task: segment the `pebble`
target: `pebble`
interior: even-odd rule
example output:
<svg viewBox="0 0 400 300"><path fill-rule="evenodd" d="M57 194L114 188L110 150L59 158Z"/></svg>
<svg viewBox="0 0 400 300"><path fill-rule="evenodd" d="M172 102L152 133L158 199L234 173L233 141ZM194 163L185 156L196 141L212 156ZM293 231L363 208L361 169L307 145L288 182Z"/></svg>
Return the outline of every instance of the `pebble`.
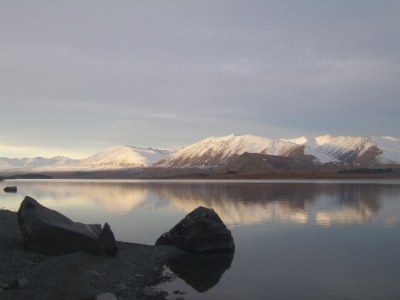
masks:
<svg viewBox="0 0 400 300"><path fill-rule="evenodd" d="M168 292L164 291L159 291L154 288L148 286L143 289L142 294L147 297L160 299L164 299L168 294Z"/></svg>
<svg viewBox="0 0 400 300"><path fill-rule="evenodd" d="M25 277L21 277L16 280L18 287L22 287L27 285L29 282Z"/></svg>
<svg viewBox="0 0 400 300"><path fill-rule="evenodd" d="M1 289L0 290L3 291L3 290L16 289L22 287L23 287L29 284L29 281L24 277L19 277L12 283L8 285L4 285L2 284L0 285Z"/></svg>
<svg viewBox="0 0 400 300"><path fill-rule="evenodd" d="M86 275L93 277L99 277L101 274L98 272L94 270L88 270L84 273L86 273Z"/></svg>
<svg viewBox="0 0 400 300"><path fill-rule="evenodd" d="M104 294L100 294L95 297L95 300L117 300L117 298L114 294L110 293L102 293Z"/></svg>
<svg viewBox="0 0 400 300"><path fill-rule="evenodd" d="M186 293L184 292L179 290L175 290L174 292L173 290L173 294L177 295L180 294L178 295L183 295Z"/></svg>
<svg viewBox="0 0 400 300"><path fill-rule="evenodd" d="M158 291L153 288L147 286L143 289L142 294L145 296L149 297L156 298L158 294Z"/></svg>
<svg viewBox="0 0 400 300"><path fill-rule="evenodd" d="M115 290L118 292L120 292L126 289L126 287L125 283L122 283L114 285Z"/></svg>

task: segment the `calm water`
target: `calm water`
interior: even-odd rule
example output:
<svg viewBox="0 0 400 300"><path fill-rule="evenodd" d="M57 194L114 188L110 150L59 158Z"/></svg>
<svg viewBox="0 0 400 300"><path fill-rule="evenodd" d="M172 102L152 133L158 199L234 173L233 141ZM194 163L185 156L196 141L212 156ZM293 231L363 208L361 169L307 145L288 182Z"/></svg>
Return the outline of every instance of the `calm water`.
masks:
<svg viewBox="0 0 400 300"><path fill-rule="evenodd" d="M0 182L1 191L6 185L18 185L18 194L0 193L0 206L15 211L25 195L32 196L44 205L57 210L74 220L89 223L100 223L109 222L118 240L149 244L153 244L159 236L173 226L189 212L200 205L214 208L232 232L236 246L235 255L187 256L168 262L164 272L175 278L161 287L170 292L169 300L180 297L171 293L177 289L184 292L187 299L400 299L400 180L364 181L148 181L128 181L20 180Z"/></svg>

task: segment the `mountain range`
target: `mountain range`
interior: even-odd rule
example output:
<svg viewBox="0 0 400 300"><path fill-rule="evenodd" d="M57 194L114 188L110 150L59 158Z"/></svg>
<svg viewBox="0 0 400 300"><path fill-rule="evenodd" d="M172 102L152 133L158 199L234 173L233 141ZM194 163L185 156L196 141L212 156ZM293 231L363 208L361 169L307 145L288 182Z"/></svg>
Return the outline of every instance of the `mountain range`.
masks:
<svg viewBox="0 0 400 300"><path fill-rule="evenodd" d="M115 146L81 160L60 156L49 158L38 157L34 158L0 158L0 172L54 172L83 171L160 168L198 168L202 169L215 168L242 168L255 168L268 164L268 168L301 168L305 166L319 166L329 164L339 164L359 166L372 166L394 164L400 164L400 139L388 136L381 137L373 136L336 136L326 135L314 137L302 137L294 139L272 139L264 137L249 135L231 135L220 137L210 137L188 146L175 150L162 150L151 148L142 148L131 146Z"/></svg>

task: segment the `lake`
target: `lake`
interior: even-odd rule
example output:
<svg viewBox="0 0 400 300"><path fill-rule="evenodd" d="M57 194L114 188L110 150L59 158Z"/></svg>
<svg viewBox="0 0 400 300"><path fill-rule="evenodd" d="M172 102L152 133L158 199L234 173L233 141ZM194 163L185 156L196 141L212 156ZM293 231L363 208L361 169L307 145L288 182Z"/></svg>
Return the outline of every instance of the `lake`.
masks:
<svg viewBox="0 0 400 300"><path fill-rule="evenodd" d="M19 187L16 194L0 192L0 207L16 211L25 195L31 196L47 207L57 210L75 221L87 223L109 223L117 240L153 245L158 237L176 224L188 213L199 206L213 207L231 231L235 241L236 249L234 254L196 255L168 262L164 272L172 279L159 287L170 292L168 299L179 299L180 295L172 292L176 290L184 292L184 299L400 299L400 180L255 180L251 181L131 180L11 180L0 182L1 191L5 186L15 185Z"/></svg>

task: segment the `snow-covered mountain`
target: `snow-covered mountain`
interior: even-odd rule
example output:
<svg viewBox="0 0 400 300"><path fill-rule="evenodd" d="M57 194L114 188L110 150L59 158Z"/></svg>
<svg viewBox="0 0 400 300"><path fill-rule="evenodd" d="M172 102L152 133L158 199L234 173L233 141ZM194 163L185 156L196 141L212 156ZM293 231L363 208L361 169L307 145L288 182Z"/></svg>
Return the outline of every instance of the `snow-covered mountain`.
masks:
<svg viewBox="0 0 400 300"><path fill-rule="evenodd" d="M18 159L0 158L0 172L31 172L115 170L129 168L145 168L149 167L168 168L182 168L193 167L197 168L226 166L228 163L233 164L232 159L246 153L252 153L292 158L298 168L306 162L313 164L340 163L359 165L400 164L400 139L387 136L382 137L370 136L334 136L328 135L313 137L302 137L294 139L272 139L264 137L248 135L231 135L220 137L210 137L198 142L175 151L160 150L151 148L143 148L128 146L114 146L82 160L76 160L60 156L49 158L38 157ZM265 157L249 156L235 162L236 166L240 163L241 168L248 167L250 160L257 169L257 162L254 158L265 160ZM288 170L292 159L269 161L270 164L284 165Z"/></svg>
<svg viewBox="0 0 400 300"><path fill-rule="evenodd" d="M197 143L187 146L172 154L167 158L157 163L157 165L167 167L206 167L219 166L227 162L229 158L235 155L240 155L246 152L297 158L310 160L321 163L347 163L364 165L369 164L400 163L400 139L392 137L354 136L335 136L327 135L310 138L302 137L290 140L284 139L270 139L257 136L245 135L241 136L237 135L231 135L222 137L213 137L207 138Z"/></svg>
<svg viewBox="0 0 400 300"><path fill-rule="evenodd" d="M33 171L37 172L58 171L86 171L131 168L139 168L148 167L160 160L166 157L169 153L168 151L149 148L141 148L129 146L115 146L102 151L82 160L76 160L60 156L49 159L40 157L36 158L11 159L7 158L0 158L0 171L6 171L11 172L20 171L29 172Z"/></svg>
<svg viewBox="0 0 400 300"><path fill-rule="evenodd" d="M49 158L38 157L30 158L20 158L22 159L15 158L11 159L2 157L0 159L0 171L11 170L32 170L37 168L54 167L56 166L62 168L60 167L66 168L79 162L79 160L77 160L62 156L55 156L57 157Z"/></svg>
<svg viewBox="0 0 400 300"><path fill-rule="evenodd" d="M304 137L292 140L296 144L304 146L304 154L314 156L322 163L327 163L336 162L340 163L365 164L378 163L376 164L393 163L400 163L400 139L392 137L358 136L337 136L325 135L312 138L306 138Z"/></svg>
<svg viewBox="0 0 400 300"><path fill-rule="evenodd" d="M263 137L248 135L241 136L232 134L232 135L220 137L209 137L197 143L188 146L173 153L167 158L157 163L157 165L167 167L204 167L217 166L225 162L233 155L239 155L246 152L253 153L259 153L271 155L276 155L289 156L295 152L300 147L292 141L279 140L275 140Z"/></svg>
<svg viewBox="0 0 400 300"><path fill-rule="evenodd" d="M149 148L141 148L129 146L115 146L93 155L81 161L73 167L84 169L107 169L130 168L139 168L148 167L165 158L169 153L168 151Z"/></svg>

